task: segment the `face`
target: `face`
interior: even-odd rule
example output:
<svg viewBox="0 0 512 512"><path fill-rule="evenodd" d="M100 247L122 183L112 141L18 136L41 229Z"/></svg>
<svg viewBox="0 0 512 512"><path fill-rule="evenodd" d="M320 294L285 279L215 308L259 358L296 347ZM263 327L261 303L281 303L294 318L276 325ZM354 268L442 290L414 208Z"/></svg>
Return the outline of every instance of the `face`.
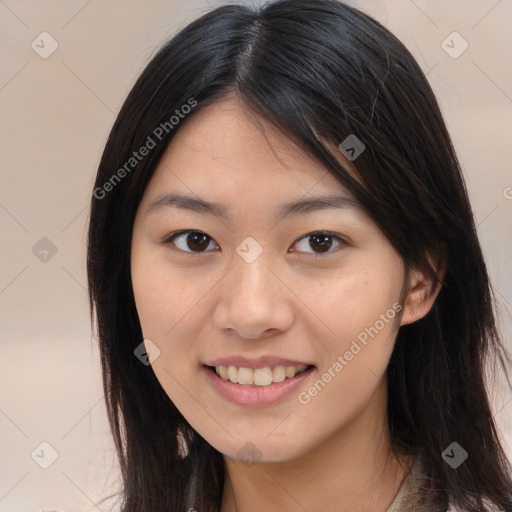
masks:
<svg viewBox="0 0 512 512"><path fill-rule="evenodd" d="M176 133L145 191L134 223L131 260L133 290L143 333L161 352L151 366L164 390L192 427L222 454L241 459L254 449L261 461L287 461L306 453L346 428L371 402L385 382L384 375L401 321L399 300L405 276L402 260L370 218L333 176L285 137L263 122L260 128L234 98L199 110ZM312 206L317 198L327 196L345 198L328 207ZM212 210L186 200L177 200L178 194L216 204ZM284 206L305 201L314 201L308 205ZM216 376L214 365L223 376Z"/></svg>

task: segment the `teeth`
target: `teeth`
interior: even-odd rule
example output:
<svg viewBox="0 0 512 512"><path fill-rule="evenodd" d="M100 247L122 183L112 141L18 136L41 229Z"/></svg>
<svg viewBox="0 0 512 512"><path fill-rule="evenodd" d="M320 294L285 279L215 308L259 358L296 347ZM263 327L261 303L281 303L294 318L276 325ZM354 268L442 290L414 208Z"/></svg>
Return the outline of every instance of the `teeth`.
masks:
<svg viewBox="0 0 512 512"><path fill-rule="evenodd" d="M269 367L264 368L260 368L253 371L254 375L254 384L261 386L268 386L273 382L272 371Z"/></svg>
<svg viewBox="0 0 512 512"><path fill-rule="evenodd" d="M224 380L228 380L228 368L225 366L216 366L216 370L217 372Z"/></svg>
<svg viewBox="0 0 512 512"><path fill-rule="evenodd" d="M240 384L249 385L253 384L253 383L255 379L255 373L252 369L248 368L243 368L243 367L238 369L238 378L237 382Z"/></svg>
<svg viewBox="0 0 512 512"><path fill-rule="evenodd" d="M285 368L284 366L277 366L273 369L272 374L273 378L273 382L279 382L284 381L286 377Z"/></svg>
<svg viewBox="0 0 512 512"><path fill-rule="evenodd" d="M255 369L243 367L227 366L215 366L215 370L218 375L225 380L244 385L249 385L266 386L283 381L287 378L289 379L306 370L307 365L291 366L284 367L280 365L273 368L268 367Z"/></svg>
<svg viewBox="0 0 512 512"><path fill-rule="evenodd" d="M229 366L228 369L228 376L229 380L233 383L237 383L238 381L238 370L237 368L233 366Z"/></svg>
<svg viewBox="0 0 512 512"><path fill-rule="evenodd" d="M287 366L285 372L287 378L292 378L295 376L296 372L296 368L292 366Z"/></svg>

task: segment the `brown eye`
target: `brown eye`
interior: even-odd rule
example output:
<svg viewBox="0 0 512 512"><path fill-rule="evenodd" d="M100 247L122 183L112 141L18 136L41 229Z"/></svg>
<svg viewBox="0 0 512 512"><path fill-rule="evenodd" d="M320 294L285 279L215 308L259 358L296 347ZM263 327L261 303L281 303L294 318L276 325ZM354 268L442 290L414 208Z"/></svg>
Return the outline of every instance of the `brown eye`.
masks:
<svg viewBox="0 0 512 512"><path fill-rule="evenodd" d="M181 250L185 252L199 253L205 251L213 240L207 234L197 231L183 231L175 234L168 238L163 242L166 244L171 243L176 246Z"/></svg>
<svg viewBox="0 0 512 512"><path fill-rule="evenodd" d="M190 253L198 253L211 252L207 250L213 241L211 237L200 231L186 230L171 235L162 242L165 244L172 244L183 252ZM294 250L291 252L313 252L314 255L321 255L325 253L334 252L337 247L346 243L343 238L333 233L327 232L314 232L302 237L295 245L302 243L304 247L299 250ZM215 243L213 249L218 246ZM314 251L307 251L308 248ZM334 246L334 250L330 249Z"/></svg>
<svg viewBox="0 0 512 512"><path fill-rule="evenodd" d="M304 248L303 251L306 252L310 252L306 250L308 247L312 249L314 253L319 254L331 252L335 252L330 250L333 245L333 240L336 243L335 248L345 243L345 241L339 236L329 232L314 232L316 233L311 233L301 238L296 244L303 243ZM305 242L309 240L308 244Z"/></svg>

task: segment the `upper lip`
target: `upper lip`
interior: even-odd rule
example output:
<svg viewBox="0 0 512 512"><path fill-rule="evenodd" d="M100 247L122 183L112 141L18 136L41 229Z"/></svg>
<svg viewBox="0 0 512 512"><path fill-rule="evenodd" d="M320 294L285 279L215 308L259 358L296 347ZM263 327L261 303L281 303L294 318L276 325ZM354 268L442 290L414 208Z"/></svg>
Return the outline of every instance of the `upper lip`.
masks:
<svg viewBox="0 0 512 512"><path fill-rule="evenodd" d="M268 367L272 368L276 366L300 366L302 365L311 366L312 363L301 361L293 360L276 356L263 356L256 358L249 358L242 356L234 355L211 360L205 363L206 366L230 366L250 368L255 369Z"/></svg>

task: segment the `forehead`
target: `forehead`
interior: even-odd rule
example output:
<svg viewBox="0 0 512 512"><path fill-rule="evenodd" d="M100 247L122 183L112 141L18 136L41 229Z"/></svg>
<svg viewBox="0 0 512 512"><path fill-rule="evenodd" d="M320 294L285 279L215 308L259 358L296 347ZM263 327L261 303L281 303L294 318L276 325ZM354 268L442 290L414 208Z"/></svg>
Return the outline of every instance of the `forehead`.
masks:
<svg viewBox="0 0 512 512"><path fill-rule="evenodd" d="M224 203L243 203L247 206L256 205L282 204L288 199L306 198L316 195L342 195L353 200L350 193L319 163L272 125L253 114L234 96L195 111L190 118L183 121L163 155L146 191L146 196L155 197L174 190Z"/></svg>

